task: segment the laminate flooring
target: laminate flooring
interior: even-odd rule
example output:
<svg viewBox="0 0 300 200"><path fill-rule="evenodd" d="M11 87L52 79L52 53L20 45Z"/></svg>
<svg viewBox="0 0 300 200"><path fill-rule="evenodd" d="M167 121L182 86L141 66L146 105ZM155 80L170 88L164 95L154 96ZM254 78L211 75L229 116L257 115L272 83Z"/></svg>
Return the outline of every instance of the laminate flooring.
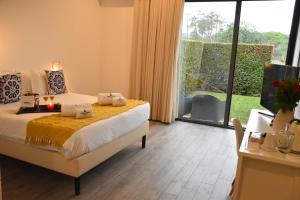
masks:
<svg viewBox="0 0 300 200"><path fill-rule="evenodd" d="M5 157L1 157L2 184L3 200L114 200L176 200L223 200L227 199L235 172L237 160L235 145L235 136L233 130L225 129L190 123L176 121L175 123L168 125L155 122L151 122L150 129L150 134L147 139L147 145L146 149L141 149L141 142L131 145L81 177L81 196L74 196L74 188L73 179L67 176L20 161Z"/></svg>

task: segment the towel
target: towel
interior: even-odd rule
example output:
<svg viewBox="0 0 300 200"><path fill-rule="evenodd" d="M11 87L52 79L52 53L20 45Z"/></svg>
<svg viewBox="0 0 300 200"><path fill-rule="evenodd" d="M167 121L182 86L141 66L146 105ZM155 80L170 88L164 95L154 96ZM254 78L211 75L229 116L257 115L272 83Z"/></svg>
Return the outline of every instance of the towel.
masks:
<svg viewBox="0 0 300 200"><path fill-rule="evenodd" d="M85 103L81 104L75 104L71 105L65 104L61 105L61 113L60 115L64 117L73 117L80 118L91 117L92 113L92 108L91 104Z"/></svg>
<svg viewBox="0 0 300 200"><path fill-rule="evenodd" d="M113 97L122 97L124 96L120 93L99 93L98 96L98 103L101 105L112 105L112 101Z"/></svg>
<svg viewBox="0 0 300 200"><path fill-rule="evenodd" d="M76 115L76 105L74 105L62 104L61 107L61 116L68 117L75 117Z"/></svg>
<svg viewBox="0 0 300 200"><path fill-rule="evenodd" d="M125 106L127 103L127 99L123 97L113 97L112 100L112 106Z"/></svg>
<svg viewBox="0 0 300 200"><path fill-rule="evenodd" d="M92 117L92 105L90 104L79 104L81 105L76 105L76 116L74 116L78 119L79 119L85 118Z"/></svg>

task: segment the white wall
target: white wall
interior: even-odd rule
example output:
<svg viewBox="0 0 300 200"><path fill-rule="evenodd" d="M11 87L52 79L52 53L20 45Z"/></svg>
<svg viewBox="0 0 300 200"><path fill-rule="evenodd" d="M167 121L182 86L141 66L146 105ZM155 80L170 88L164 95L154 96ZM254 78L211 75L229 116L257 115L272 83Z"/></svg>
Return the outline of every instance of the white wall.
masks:
<svg viewBox="0 0 300 200"><path fill-rule="evenodd" d="M120 91L128 97L129 91L129 77L130 71L131 49L132 40L133 18L133 6L121 6L117 5L105 6L101 5L101 28L102 26L101 35L101 51L100 49L101 58L100 85L101 91L107 92L110 91Z"/></svg>
<svg viewBox="0 0 300 200"><path fill-rule="evenodd" d="M127 3L131 0L126 0L127 5L117 3L125 0L112 0L113 4L109 4L105 3L106 0L0 0L0 70L11 69L24 70L22 69L38 68L42 69L50 65L53 60L60 60L67 77L68 85L72 91L82 93L94 95L101 91L116 91L121 92L127 95L129 86L129 73L131 42L133 8ZM100 4L99 5L99 1L104 1Z"/></svg>

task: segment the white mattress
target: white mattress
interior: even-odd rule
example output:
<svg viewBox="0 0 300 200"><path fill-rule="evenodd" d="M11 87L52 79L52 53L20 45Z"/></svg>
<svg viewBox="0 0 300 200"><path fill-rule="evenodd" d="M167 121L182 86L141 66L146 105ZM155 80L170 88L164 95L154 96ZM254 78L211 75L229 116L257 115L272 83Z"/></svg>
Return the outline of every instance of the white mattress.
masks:
<svg viewBox="0 0 300 200"><path fill-rule="evenodd" d="M96 122L81 129L76 132L64 143L63 148L60 152L67 158L70 159L91 151L105 144L110 142L114 139L136 128L149 119L150 105L148 104L140 105L128 111L107 119ZM52 113L27 114L15 115L20 106L20 103L12 103L14 104L0 105L0 135L15 141L25 143L27 123L31 120L39 117L54 114ZM63 104L94 103L98 101L96 97L72 93L67 93L69 94L56 95L54 101ZM52 150L59 151L49 147L48 150Z"/></svg>

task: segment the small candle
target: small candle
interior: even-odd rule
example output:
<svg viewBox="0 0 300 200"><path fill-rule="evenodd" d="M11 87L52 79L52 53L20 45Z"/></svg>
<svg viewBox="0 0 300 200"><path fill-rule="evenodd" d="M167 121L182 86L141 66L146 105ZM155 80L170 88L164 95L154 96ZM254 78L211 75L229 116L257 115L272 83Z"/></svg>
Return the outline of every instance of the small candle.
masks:
<svg viewBox="0 0 300 200"><path fill-rule="evenodd" d="M47 106L47 109L50 110L54 110L54 105L51 103L50 102Z"/></svg>

